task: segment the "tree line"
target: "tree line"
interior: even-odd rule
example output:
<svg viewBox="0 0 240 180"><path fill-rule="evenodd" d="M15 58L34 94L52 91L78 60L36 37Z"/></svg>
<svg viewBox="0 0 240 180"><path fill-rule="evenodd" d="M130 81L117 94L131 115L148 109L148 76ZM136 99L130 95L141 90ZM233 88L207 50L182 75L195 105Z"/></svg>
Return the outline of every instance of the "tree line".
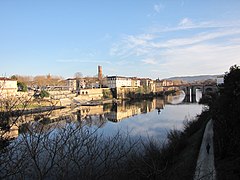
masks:
<svg viewBox="0 0 240 180"><path fill-rule="evenodd" d="M59 76L52 75L48 74L49 75L43 75L31 76L27 76L15 75L11 76L11 79L17 80L20 84L22 87L27 86L40 86L38 87L47 86L57 86L66 85L66 83L63 77Z"/></svg>
<svg viewBox="0 0 240 180"><path fill-rule="evenodd" d="M217 170L217 175L219 180L226 179L240 179L240 126L240 66L235 65L229 68L229 72L226 72L224 78L224 84L219 87L219 96L212 96L212 99L210 99L209 103L214 122L214 132L215 162Z"/></svg>

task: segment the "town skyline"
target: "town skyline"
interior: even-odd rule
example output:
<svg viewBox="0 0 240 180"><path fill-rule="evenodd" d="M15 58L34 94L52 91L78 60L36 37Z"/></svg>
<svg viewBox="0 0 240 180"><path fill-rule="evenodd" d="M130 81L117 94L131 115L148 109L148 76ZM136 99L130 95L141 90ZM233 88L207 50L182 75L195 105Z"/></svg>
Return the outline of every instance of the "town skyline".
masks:
<svg viewBox="0 0 240 180"><path fill-rule="evenodd" d="M180 80L188 82L197 81L203 81L209 79L217 79L217 77L221 77L225 74L224 73L220 74L214 74L192 75L186 76L188 75L179 76L175 76L163 78L160 78L158 77L154 79L149 77L140 77L131 75L129 76L106 74L108 73L103 73L102 66L98 65L96 73L93 75L84 76L81 72L75 72L72 76L68 77L64 77L60 75L50 74L52 73L40 74L31 75L27 74L15 74L17 73L7 76L2 74L0 77L0 78L5 79L18 79L18 78L22 79L26 79L26 78L30 80L30 79L39 78L52 78L65 80L69 79L88 78L97 78L99 81L99 66L101 69L101 78L105 78L114 76L119 77L132 78L143 79L162 80Z"/></svg>
<svg viewBox="0 0 240 180"><path fill-rule="evenodd" d="M63 0L59 1L41 1L37 2L12 0L12 1L0 1L0 21L1 25L0 34L0 57L1 65L0 72L1 76L24 75L34 76L51 74L61 76L65 78L73 77L75 72L80 72L85 76L95 76L97 72L97 66L102 65L104 75L111 75L143 77L154 79L163 79L178 76L213 75L218 75L228 71L229 67L235 64L240 64L240 13L238 9L240 2L236 0L224 1L203 1L199 2L189 1L159 1L155 0L145 1L129 1L113 2L108 0L83 2L74 0L70 1Z"/></svg>

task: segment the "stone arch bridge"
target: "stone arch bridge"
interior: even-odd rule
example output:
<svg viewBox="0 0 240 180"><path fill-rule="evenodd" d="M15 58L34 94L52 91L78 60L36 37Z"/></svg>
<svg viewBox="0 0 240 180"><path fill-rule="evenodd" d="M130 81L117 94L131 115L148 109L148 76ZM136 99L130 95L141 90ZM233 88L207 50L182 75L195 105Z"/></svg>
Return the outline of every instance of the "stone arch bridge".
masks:
<svg viewBox="0 0 240 180"><path fill-rule="evenodd" d="M179 86L179 89L184 91L186 95L196 95L196 91L199 90L202 92L202 95L209 93L214 93L218 92L218 88L217 85L213 84L205 84L201 85L197 84L193 84L189 85L183 85Z"/></svg>

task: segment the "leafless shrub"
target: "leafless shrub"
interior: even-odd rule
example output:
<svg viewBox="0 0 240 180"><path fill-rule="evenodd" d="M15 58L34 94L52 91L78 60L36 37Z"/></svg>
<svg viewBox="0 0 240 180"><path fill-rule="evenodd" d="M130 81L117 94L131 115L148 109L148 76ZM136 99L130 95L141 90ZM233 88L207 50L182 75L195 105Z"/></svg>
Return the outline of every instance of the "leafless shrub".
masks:
<svg viewBox="0 0 240 180"><path fill-rule="evenodd" d="M110 179L114 178L116 174L125 168L125 162L133 151L137 142L130 139L128 134L123 135L119 132L112 137L105 137L96 131L84 126L81 127L71 123L61 128L48 127L50 129L43 128L43 125L38 125L33 128L31 127L28 132L23 134L9 146L4 149L1 153L0 178L11 179L68 179L72 178L76 179Z"/></svg>

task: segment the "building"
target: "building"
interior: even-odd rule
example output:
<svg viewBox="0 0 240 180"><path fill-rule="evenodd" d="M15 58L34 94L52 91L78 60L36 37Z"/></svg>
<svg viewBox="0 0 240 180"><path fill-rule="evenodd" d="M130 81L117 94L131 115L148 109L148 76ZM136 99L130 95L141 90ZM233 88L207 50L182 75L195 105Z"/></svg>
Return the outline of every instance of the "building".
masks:
<svg viewBox="0 0 240 180"><path fill-rule="evenodd" d="M149 93L152 92L156 92L155 84L153 80L149 78L141 78L140 81L140 85L145 88L147 88L147 90Z"/></svg>
<svg viewBox="0 0 240 180"><path fill-rule="evenodd" d="M77 88L76 78L69 78L65 81L67 81L67 86L68 86L70 91L75 91Z"/></svg>
<svg viewBox="0 0 240 180"><path fill-rule="evenodd" d="M164 79L166 80L162 80L162 86L167 86L165 87L172 86L174 85L172 80L168 80Z"/></svg>
<svg viewBox="0 0 240 180"><path fill-rule="evenodd" d="M103 96L102 89L98 88L96 89L81 89L79 92L80 95L82 99L89 101L90 100L97 100L102 99Z"/></svg>
<svg viewBox="0 0 240 180"><path fill-rule="evenodd" d="M85 88L89 88L87 89L92 88L98 88L102 85L100 85L100 80L99 82L98 77L86 77L84 78L85 84Z"/></svg>
<svg viewBox="0 0 240 180"><path fill-rule="evenodd" d="M18 89L17 84L17 80L15 80L3 77L0 77L0 96L3 97L12 96L16 95Z"/></svg>
<svg viewBox="0 0 240 180"><path fill-rule="evenodd" d="M158 79L156 79L155 84L155 88L156 92L162 92L164 90L163 87L163 81L162 81Z"/></svg>
<svg viewBox="0 0 240 180"><path fill-rule="evenodd" d="M79 89L85 88L86 84L85 86L85 80L81 78L82 79L74 78L69 78L65 81L67 81L67 86L68 86L70 91L79 91Z"/></svg>
<svg viewBox="0 0 240 180"><path fill-rule="evenodd" d="M130 87L132 86L132 82L131 78L127 77L119 76L108 76L107 79L107 86L110 88L126 87Z"/></svg>
<svg viewBox="0 0 240 180"><path fill-rule="evenodd" d="M131 86L134 87L140 87L140 79L139 79L135 77L131 78Z"/></svg>
<svg viewBox="0 0 240 180"><path fill-rule="evenodd" d="M220 76L217 76L217 85L225 84L224 83L224 75Z"/></svg>
<svg viewBox="0 0 240 180"><path fill-rule="evenodd" d="M140 87L140 79L139 79L136 77L131 77L115 76L108 76L107 79L107 86L110 88L128 87Z"/></svg>

